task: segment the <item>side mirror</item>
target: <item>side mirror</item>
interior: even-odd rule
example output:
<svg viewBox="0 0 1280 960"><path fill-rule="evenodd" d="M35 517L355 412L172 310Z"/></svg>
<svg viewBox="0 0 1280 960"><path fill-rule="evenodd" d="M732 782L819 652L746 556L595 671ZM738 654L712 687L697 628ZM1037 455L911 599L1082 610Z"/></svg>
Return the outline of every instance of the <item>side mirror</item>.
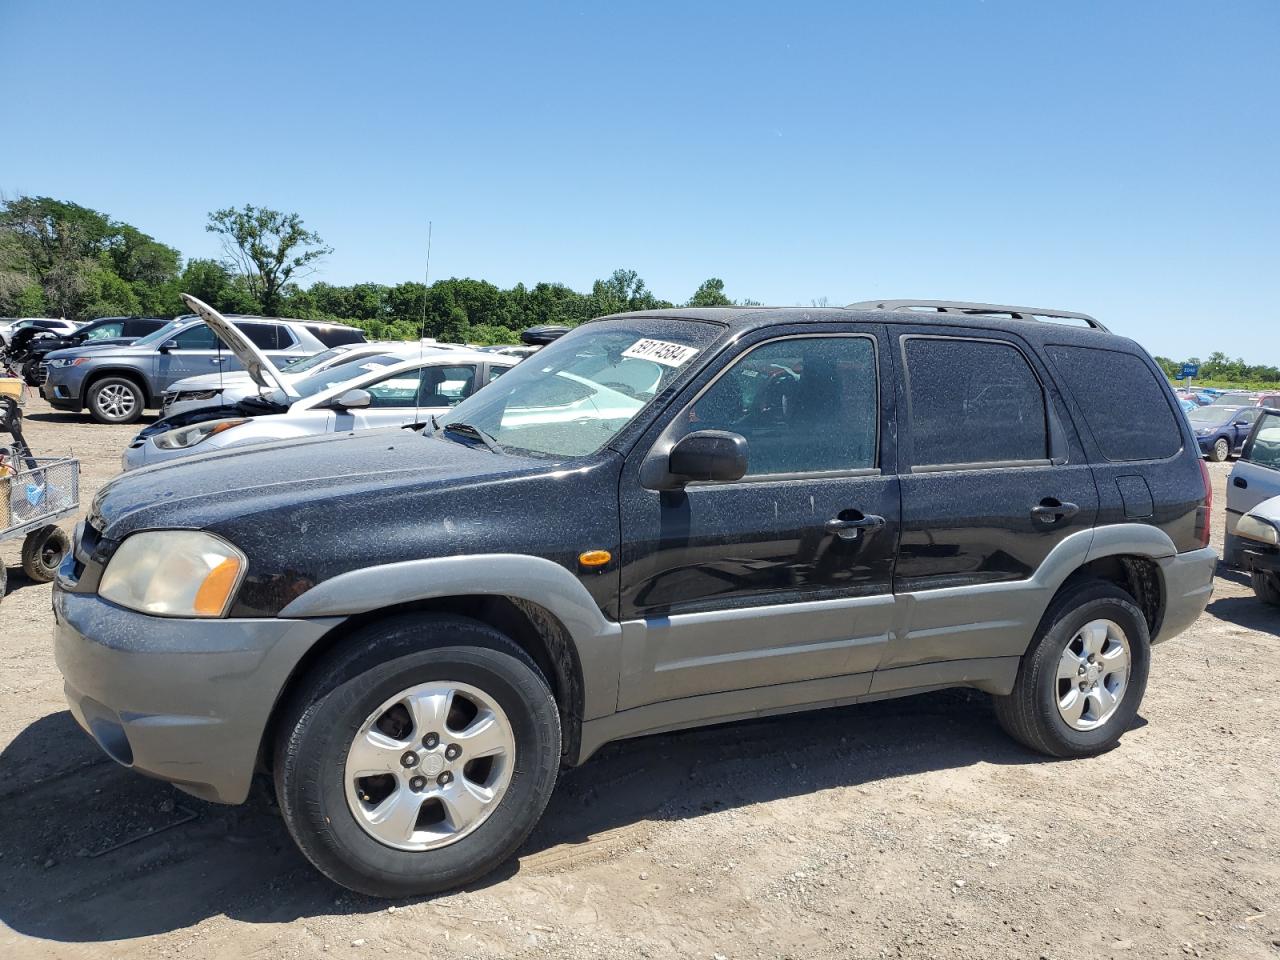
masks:
<svg viewBox="0 0 1280 960"><path fill-rule="evenodd" d="M1240 427L1250 426L1250 422L1246 420L1238 420L1233 422L1233 426Z"/></svg>
<svg viewBox="0 0 1280 960"><path fill-rule="evenodd" d="M368 391L361 389L352 389L343 393L332 401L331 406L335 409L342 410L359 409L371 407L372 397Z"/></svg>
<svg viewBox="0 0 1280 960"><path fill-rule="evenodd" d="M714 430L704 430L690 433L677 442L670 452L668 460L668 471L676 478L684 482L697 481L730 482L742 479L748 467L748 444L744 437L733 432Z"/></svg>
<svg viewBox="0 0 1280 960"><path fill-rule="evenodd" d="M166 354L179 348L179 344L176 339L165 341L160 347L160 352Z"/></svg>

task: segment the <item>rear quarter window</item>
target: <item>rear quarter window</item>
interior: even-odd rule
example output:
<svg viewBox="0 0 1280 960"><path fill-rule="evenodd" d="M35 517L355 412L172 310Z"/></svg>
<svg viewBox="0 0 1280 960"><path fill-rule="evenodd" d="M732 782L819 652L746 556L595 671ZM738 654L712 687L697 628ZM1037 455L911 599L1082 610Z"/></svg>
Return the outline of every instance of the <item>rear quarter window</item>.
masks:
<svg viewBox="0 0 1280 960"><path fill-rule="evenodd" d="M1074 399L1104 457L1113 463L1163 459L1179 453L1183 443L1182 432L1162 384L1149 364L1137 355L1102 349L1049 345L1047 351L1064 384Z"/></svg>
<svg viewBox="0 0 1280 960"><path fill-rule="evenodd" d="M327 347L366 342L363 331L351 327L320 325L307 325L306 330Z"/></svg>

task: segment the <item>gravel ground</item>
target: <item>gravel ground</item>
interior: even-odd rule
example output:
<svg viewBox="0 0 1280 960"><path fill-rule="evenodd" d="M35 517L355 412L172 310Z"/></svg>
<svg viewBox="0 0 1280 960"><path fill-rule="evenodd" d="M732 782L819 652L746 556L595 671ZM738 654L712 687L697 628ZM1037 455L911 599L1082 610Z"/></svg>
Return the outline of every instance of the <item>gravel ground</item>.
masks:
<svg viewBox="0 0 1280 960"><path fill-rule="evenodd" d="M1089 761L1051 762L1020 749L998 731L986 696L960 691L647 738L611 746L562 780L546 817L515 862L464 893L392 905L344 893L317 876L295 851L265 794L240 809L207 805L104 759L68 717L51 651L50 588L22 580L15 544L5 543L11 592L0 607L0 956L232 958L397 955L433 957L942 957L1009 958L1157 957L1280 958L1280 741L1280 613L1255 601L1242 576L1223 570L1208 612L1183 636L1157 648L1142 715L1117 750ZM132 428L102 427L35 402L28 406L28 437L40 455L73 453L82 459L84 501L113 474ZM1228 465L1213 465L1219 542Z"/></svg>

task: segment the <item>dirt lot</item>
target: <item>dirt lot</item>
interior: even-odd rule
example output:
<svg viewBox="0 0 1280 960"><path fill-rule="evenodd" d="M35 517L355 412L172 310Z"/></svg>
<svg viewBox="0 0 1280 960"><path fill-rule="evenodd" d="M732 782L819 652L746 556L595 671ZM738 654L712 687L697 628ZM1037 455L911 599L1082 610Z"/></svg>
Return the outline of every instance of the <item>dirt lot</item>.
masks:
<svg viewBox="0 0 1280 960"><path fill-rule="evenodd" d="M1239 576L1224 570L1208 612L1187 635L1158 648L1140 721L1115 752L1092 760L1050 763L1004 738L983 695L955 692L617 743L562 780L546 817L515 863L464 893L393 905L343 893L316 875L296 852L265 795L240 809L208 805L114 766L80 733L66 712L51 649L50 588L22 581L14 543L2 545L12 591L0 607L0 956L237 958L337 956L796 957L1280 957L1280 613L1258 603ZM106 428L51 411L37 400L28 406L29 438L42 456L72 452L83 460L85 500L114 473L131 428ZM1226 465L1213 467L1220 536Z"/></svg>

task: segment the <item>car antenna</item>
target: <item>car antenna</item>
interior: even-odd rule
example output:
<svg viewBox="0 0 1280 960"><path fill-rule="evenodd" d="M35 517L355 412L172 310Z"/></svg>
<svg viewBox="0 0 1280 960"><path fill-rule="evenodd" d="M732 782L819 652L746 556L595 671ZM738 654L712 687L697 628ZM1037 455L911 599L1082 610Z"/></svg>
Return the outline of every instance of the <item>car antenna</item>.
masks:
<svg viewBox="0 0 1280 960"><path fill-rule="evenodd" d="M428 288L433 225L432 221L428 221L428 240L424 273L424 289L421 313L419 348L419 360L423 361L425 353L425 346ZM414 424L419 423L422 375L421 365L418 370L419 385L415 391L415 403Z"/></svg>

